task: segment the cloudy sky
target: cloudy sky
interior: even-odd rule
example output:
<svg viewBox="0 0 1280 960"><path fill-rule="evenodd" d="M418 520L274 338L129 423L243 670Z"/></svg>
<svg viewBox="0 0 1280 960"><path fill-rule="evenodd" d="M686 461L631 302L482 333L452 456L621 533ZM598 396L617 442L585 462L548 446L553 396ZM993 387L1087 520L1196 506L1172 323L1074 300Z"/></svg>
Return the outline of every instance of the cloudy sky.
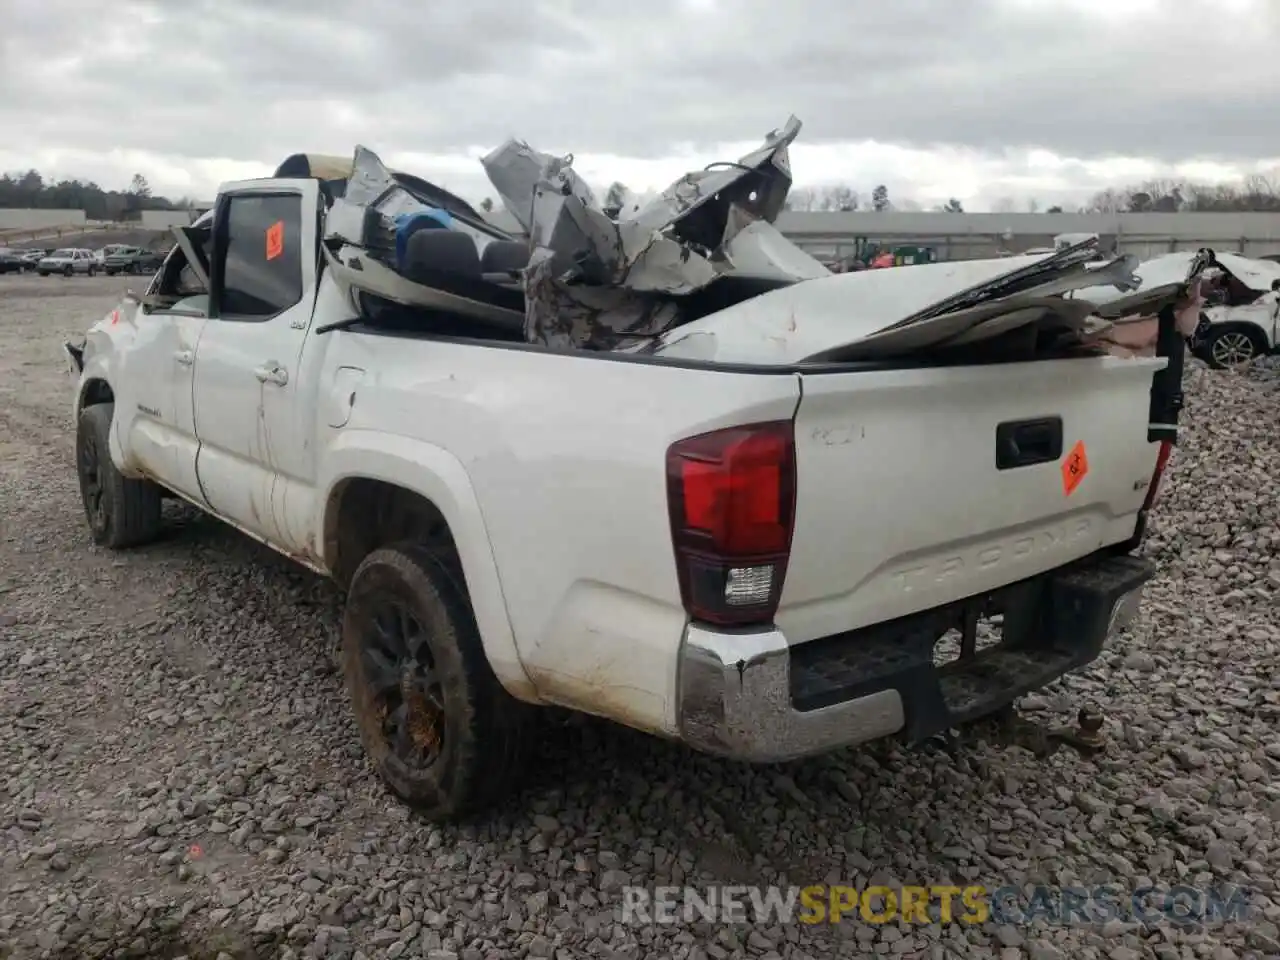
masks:
<svg viewBox="0 0 1280 960"><path fill-rule="evenodd" d="M263 175L290 152L346 153L362 142L396 165L478 201L490 191L476 157L511 135L549 152L573 152L577 170L598 186L619 178L637 190L660 188L687 169L738 156L794 112L805 125L791 158L798 185L848 183L866 196L877 183L928 206L955 195L971 209L988 209L1004 200L1077 203L1102 187L1173 175L1216 180L1280 167L1280 0L645 0L472 0L441 4L396 0L0 0L0 171L28 169L120 187L141 171L159 194L210 198L220 181Z"/></svg>

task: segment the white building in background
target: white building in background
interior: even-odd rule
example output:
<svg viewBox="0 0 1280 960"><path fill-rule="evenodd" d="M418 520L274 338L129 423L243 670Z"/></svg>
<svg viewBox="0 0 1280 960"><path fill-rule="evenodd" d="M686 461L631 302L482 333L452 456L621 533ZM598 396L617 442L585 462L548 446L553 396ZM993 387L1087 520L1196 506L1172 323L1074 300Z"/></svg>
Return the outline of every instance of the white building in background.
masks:
<svg viewBox="0 0 1280 960"><path fill-rule="evenodd" d="M46 228L73 227L86 223L86 215L83 210L65 209L28 209L0 208L0 231L17 230L37 230Z"/></svg>
<svg viewBox="0 0 1280 960"><path fill-rule="evenodd" d="M145 210L141 212L141 227L150 230L165 230L175 226L185 226L190 224L194 219L196 215L192 210Z"/></svg>
<svg viewBox="0 0 1280 960"><path fill-rule="evenodd" d="M939 260L974 259L1054 246L1054 237L1065 234L1097 234L1103 249L1131 253L1143 259L1163 253L1206 246L1251 257L1280 254L1280 213L1137 213L1105 214L873 212L812 212L784 211L776 223L780 230L794 242L822 260L852 256L862 243L935 247ZM495 210L488 218L499 227L520 234L519 225L505 210Z"/></svg>

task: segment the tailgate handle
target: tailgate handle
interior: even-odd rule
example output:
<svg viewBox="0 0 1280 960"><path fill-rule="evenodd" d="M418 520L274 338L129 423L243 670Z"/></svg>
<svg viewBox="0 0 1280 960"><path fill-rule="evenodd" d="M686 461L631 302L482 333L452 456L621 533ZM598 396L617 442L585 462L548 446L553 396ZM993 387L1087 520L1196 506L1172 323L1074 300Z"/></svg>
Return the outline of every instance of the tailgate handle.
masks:
<svg viewBox="0 0 1280 960"><path fill-rule="evenodd" d="M1057 461L1061 457L1063 448L1063 426L1060 416L1033 420L1004 422L998 425L996 433L996 466L999 471Z"/></svg>

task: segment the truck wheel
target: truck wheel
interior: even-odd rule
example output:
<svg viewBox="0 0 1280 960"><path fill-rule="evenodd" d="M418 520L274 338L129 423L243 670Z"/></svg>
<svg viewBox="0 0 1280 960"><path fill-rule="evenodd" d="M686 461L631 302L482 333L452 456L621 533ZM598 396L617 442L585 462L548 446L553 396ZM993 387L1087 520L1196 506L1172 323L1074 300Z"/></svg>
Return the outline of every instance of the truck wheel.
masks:
<svg viewBox="0 0 1280 960"><path fill-rule="evenodd" d="M487 661L470 606L457 580L435 555L416 545L403 543L373 551L357 568L349 585L342 628L342 658L344 677L364 746L380 776L394 794L434 822L462 819L498 802L515 787L532 709L503 690Z"/></svg>
<svg viewBox="0 0 1280 960"><path fill-rule="evenodd" d="M1225 369L1245 363L1266 352L1266 344L1257 330L1246 325L1238 324L1222 324L1210 328L1203 342L1203 351L1208 364L1217 369Z"/></svg>
<svg viewBox="0 0 1280 960"><path fill-rule="evenodd" d="M149 480L125 478L110 459L109 438L114 404L99 404L84 408L78 422L76 444L79 482L84 508L94 543L115 549L140 545L155 539L161 528L162 490Z"/></svg>

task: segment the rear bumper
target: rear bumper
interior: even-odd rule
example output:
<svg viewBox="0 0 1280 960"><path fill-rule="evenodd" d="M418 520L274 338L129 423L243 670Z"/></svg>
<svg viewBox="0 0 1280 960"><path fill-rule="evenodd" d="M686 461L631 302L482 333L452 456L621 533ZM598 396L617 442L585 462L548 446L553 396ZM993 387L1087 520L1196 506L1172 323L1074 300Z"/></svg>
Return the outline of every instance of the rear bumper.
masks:
<svg viewBox="0 0 1280 960"><path fill-rule="evenodd" d="M986 595L868 628L791 647L779 629L726 634L691 623L682 642L678 706L681 737L689 745L704 752L755 762L778 762L896 735L914 743L997 710L1097 658L1108 636L1132 620L1154 565L1136 557L1099 555ZM1000 613L1002 641L937 668L932 654L937 641L961 620Z"/></svg>

